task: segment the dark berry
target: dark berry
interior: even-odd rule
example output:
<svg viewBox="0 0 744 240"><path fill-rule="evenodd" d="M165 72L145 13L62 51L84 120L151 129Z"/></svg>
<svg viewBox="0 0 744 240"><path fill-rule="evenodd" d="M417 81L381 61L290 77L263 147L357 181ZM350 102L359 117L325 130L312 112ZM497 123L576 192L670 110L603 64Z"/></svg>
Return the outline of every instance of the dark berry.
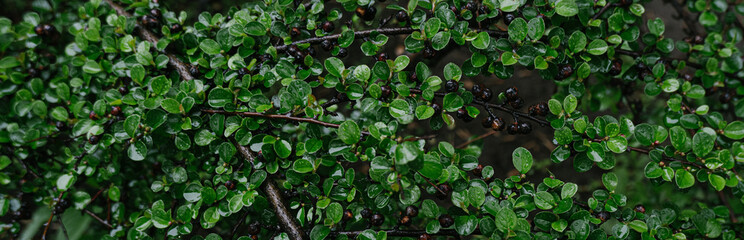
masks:
<svg viewBox="0 0 744 240"><path fill-rule="evenodd" d="M55 125L58 130L62 130L66 129L67 125L63 122L61 121L57 121L56 123L55 121Z"/></svg>
<svg viewBox="0 0 744 240"><path fill-rule="evenodd" d="M471 93L472 91L473 95L477 96L481 94L483 90L483 89L487 88L482 84L476 84L478 85L474 85L471 89Z"/></svg>
<svg viewBox="0 0 744 240"><path fill-rule="evenodd" d="M385 217L381 214L377 213L379 214L374 214L370 219L370 224L374 226L380 226L384 223Z"/></svg>
<svg viewBox="0 0 744 240"><path fill-rule="evenodd" d="M44 24L40 25L37 25L34 29L35 33L40 36L43 37L47 37L52 35L56 32L56 28L53 26L49 24Z"/></svg>
<svg viewBox="0 0 744 240"><path fill-rule="evenodd" d="M474 11L476 7L475 8L475 3L473 2L467 2L463 7L465 10Z"/></svg>
<svg viewBox="0 0 744 240"><path fill-rule="evenodd" d="M56 215L62 214L71 204L69 201L63 198L64 199L61 199L56 203L55 208L53 212Z"/></svg>
<svg viewBox="0 0 744 240"><path fill-rule="evenodd" d="M559 68L559 72L557 77L556 78L556 79L561 80L570 77L573 73L573 69L571 65L564 65Z"/></svg>
<svg viewBox="0 0 744 240"><path fill-rule="evenodd" d="M300 28L294 27L290 30L290 35L292 38L296 38L296 37L300 36L301 33L299 29Z"/></svg>
<svg viewBox="0 0 744 240"><path fill-rule="evenodd" d="M93 120L97 120L101 118L93 111L92 110L89 114L89 119Z"/></svg>
<svg viewBox="0 0 744 240"><path fill-rule="evenodd" d="M171 33L177 33L182 31L183 29L182 25L181 25L177 23L173 25L170 28Z"/></svg>
<svg viewBox="0 0 744 240"><path fill-rule="evenodd" d="M325 40L323 40L320 45L321 45L321 48L327 51L331 51L333 49L334 45L332 41L327 39Z"/></svg>
<svg viewBox="0 0 744 240"><path fill-rule="evenodd" d="M518 97L518 98L514 100L509 102L510 106L515 109L519 109L523 106L524 100L520 97Z"/></svg>
<svg viewBox="0 0 744 240"><path fill-rule="evenodd" d="M424 57L429 58L434 57L436 54L436 50L429 46L427 46L423 51Z"/></svg>
<svg viewBox="0 0 744 240"><path fill-rule="evenodd" d="M443 214L438 219L441 226L441 227L446 228L452 226L454 223L454 221L452 217L448 214Z"/></svg>
<svg viewBox="0 0 744 240"><path fill-rule="evenodd" d="M371 7L357 7L355 11L357 16L358 16L364 20L366 21L370 21L373 20L376 14L376 8L373 6L369 6Z"/></svg>
<svg viewBox="0 0 744 240"><path fill-rule="evenodd" d="M426 233L424 233L420 235L418 239L419 240L430 240L432 239L430 235Z"/></svg>
<svg viewBox="0 0 744 240"><path fill-rule="evenodd" d="M146 27L150 29L156 29L159 27L159 23L158 19L150 15L146 15L141 18L141 24Z"/></svg>
<svg viewBox="0 0 744 240"><path fill-rule="evenodd" d="M498 117L494 119L491 124L491 128L496 131L501 131L505 128L505 124L502 118Z"/></svg>
<svg viewBox="0 0 744 240"><path fill-rule="evenodd" d="M243 76L250 73L250 70L246 67L238 69L238 74L241 76Z"/></svg>
<svg viewBox="0 0 744 240"><path fill-rule="evenodd" d="M512 124L508 126L507 131L508 134L513 135L517 135L515 134L519 133L519 123L515 122L512 123Z"/></svg>
<svg viewBox="0 0 744 240"><path fill-rule="evenodd" d="M92 135L88 140L89 143L93 145L97 144L99 142L100 138L98 135Z"/></svg>
<svg viewBox="0 0 744 240"><path fill-rule="evenodd" d="M337 55L339 58L343 58L347 56L348 54L346 48L340 48Z"/></svg>
<svg viewBox="0 0 744 240"><path fill-rule="evenodd" d="M122 95L124 95L128 94L129 91L128 88L127 88L123 86L122 86L118 88L119 93Z"/></svg>
<svg viewBox="0 0 744 240"><path fill-rule="evenodd" d="M402 216L399 221L399 224L404 226L408 226L411 225L412 222L411 217L407 216Z"/></svg>
<svg viewBox="0 0 744 240"><path fill-rule="evenodd" d="M313 46L309 46L306 50L308 55L313 56L313 58L316 54L316 51L314 47Z"/></svg>
<svg viewBox="0 0 744 240"><path fill-rule="evenodd" d="M488 117L483 119L481 123L484 128L490 128L493 120L494 120L493 117L489 116Z"/></svg>
<svg viewBox="0 0 744 240"><path fill-rule="evenodd" d="M445 90L448 92L454 92L458 90L459 86L459 85L456 81L452 80L450 80L445 83Z"/></svg>
<svg viewBox="0 0 744 240"><path fill-rule="evenodd" d="M693 43L698 44L702 44L704 42L704 38L702 36L698 35L695 35L693 39Z"/></svg>
<svg viewBox="0 0 744 240"><path fill-rule="evenodd" d="M597 213L597 218L601 220L601 222L605 222L605 221L609 220L610 216L609 212L604 211Z"/></svg>
<svg viewBox="0 0 744 240"><path fill-rule="evenodd" d="M547 103L543 102L541 102L535 105L537 115L541 116L545 116L548 114L549 110Z"/></svg>
<svg viewBox="0 0 744 240"><path fill-rule="evenodd" d="M398 22L407 22L409 20L409 16L407 12L402 10L396 14L396 18Z"/></svg>
<svg viewBox="0 0 744 240"><path fill-rule="evenodd" d="M519 133L524 134L529 134L531 132L532 128L530 123L526 122L522 122L521 124L520 122L518 129Z"/></svg>
<svg viewBox="0 0 744 240"><path fill-rule="evenodd" d="M472 170L472 173L476 176L481 177L482 175L483 165L479 164L478 163L477 167Z"/></svg>
<svg viewBox="0 0 744 240"><path fill-rule="evenodd" d="M229 180L225 182L224 185L228 190L232 190L235 189L236 185L234 181L230 180Z"/></svg>
<svg viewBox="0 0 744 240"><path fill-rule="evenodd" d="M364 208L360 213L363 218L370 218L372 215L372 210L368 208Z"/></svg>
<svg viewBox="0 0 744 240"><path fill-rule="evenodd" d="M113 106L111 109L110 114L114 116L118 116L121 112L121 110L122 110L120 106Z"/></svg>
<svg viewBox="0 0 744 240"><path fill-rule="evenodd" d="M191 65L189 69L189 73L193 76L195 76L199 74L199 69L198 65Z"/></svg>
<svg viewBox="0 0 744 240"><path fill-rule="evenodd" d="M482 101L488 102L492 99L493 95L493 92L488 88L487 88L483 90L479 97Z"/></svg>
<svg viewBox="0 0 744 240"><path fill-rule="evenodd" d="M646 210L644 206L639 204L640 205L636 205L634 208L634 210L635 212L644 213L646 212Z"/></svg>
<svg viewBox="0 0 744 240"><path fill-rule="evenodd" d="M418 82L419 79L418 78L416 74L414 73L412 73L409 78L411 81L412 82Z"/></svg>
<svg viewBox="0 0 744 240"><path fill-rule="evenodd" d="M515 87L510 87L504 91L505 95L508 100L512 101L518 98L518 89Z"/></svg>
<svg viewBox="0 0 744 240"><path fill-rule="evenodd" d="M611 75L616 75L621 73L622 67L622 60L618 59L616 59L612 61L612 64L609 71L607 72Z"/></svg>
<svg viewBox="0 0 744 240"><path fill-rule="evenodd" d="M459 109L458 109L456 114L458 118L466 122L469 122L473 120L473 117L470 116L468 112L465 108L461 108Z"/></svg>
<svg viewBox="0 0 744 240"><path fill-rule="evenodd" d="M416 206L410 205L406 207L405 211L405 215L411 217L416 217L418 214L418 208Z"/></svg>
<svg viewBox="0 0 744 240"><path fill-rule="evenodd" d="M441 106L435 103L430 106L433 108L436 114L437 114L441 113L442 109Z"/></svg>
<svg viewBox="0 0 744 240"><path fill-rule="evenodd" d="M511 13L506 13L504 17L504 23L507 25L509 25L512 21L516 19L516 18L515 14Z"/></svg>
<svg viewBox="0 0 744 240"><path fill-rule="evenodd" d="M683 77L684 80L690 82L688 81L692 81L693 77L689 74L684 74Z"/></svg>
<svg viewBox="0 0 744 240"><path fill-rule="evenodd" d="M381 87L381 98L384 99L389 97L391 93L391 90L389 86L385 85L384 85L382 86Z"/></svg>
<svg viewBox="0 0 744 240"><path fill-rule="evenodd" d="M254 222L249 225L248 226L247 232L252 235L256 235L260 233L261 231L261 227L259 222Z"/></svg>
<svg viewBox="0 0 744 240"><path fill-rule="evenodd" d="M437 186L438 190L436 192L436 196L440 199L446 199L448 196L451 190L450 186L447 184L441 184Z"/></svg>
<svg viewBox="0 0 744 240"><path fill-rule="evenodd" d="M376 56L375 55L375 60L378 61L385 61L389 59L389 56L385 53L381 53Z"/></svg>
<svg viewBox="0 0 744 240"><path fill-rule="evenodd" d="M347 221L351 219L353 216L353 215L352 211L347 209L347 210L344 211L342 218L343 221Z"/></svg>
<svg viewBox="0 0 744 240"><path fill-rule="evenodd" d="M732 93L729 91L722 91L719 96L719 101L722 103L727 103L731 102L731 101L733 97Z"/></svg>
<svg viewBox="0 0 744 240"><path fill-rule="evenodd" d="M150 10L150 15L153 17L157 18L161 18L162 14L161 10L157 9L158 8L154 8Z"/></svg>
<svg viewBox="0 0 744 240"><path fill-rule="evenodd" d="M28 71L28 77L31 78L35 78L39 76L39 71L35 68L29 68Z"/></svg>
<svg viewBox="0 0 744 240"><path fill-rule="evenodd" d="M330 21L325 21L321 26L322 30L325 32L333 32L335 28L335 27L334 23Z"/></svg>

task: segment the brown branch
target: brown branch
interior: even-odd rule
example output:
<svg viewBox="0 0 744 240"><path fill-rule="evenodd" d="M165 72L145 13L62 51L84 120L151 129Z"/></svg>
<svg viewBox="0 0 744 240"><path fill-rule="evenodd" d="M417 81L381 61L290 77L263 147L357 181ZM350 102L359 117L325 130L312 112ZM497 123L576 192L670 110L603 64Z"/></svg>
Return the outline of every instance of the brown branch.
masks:
<svg viewBox="0 0 744 240"><path fill-rule="evenodd" d="M708 169L702 165L696 163L670 157L661 155L664 160L680 162L680 163L689 165L697 167L701 169ZM650 154L650 150L628 146L627 148L628 150L646 154Z"/></svg>
<svg viewBox="0 0 744 240"><path fill-rule="evenodd" d="M728 198L725 197L722 191L716 191L719 198L722 203L728 208L729 212L729 216L732 223L738 223L738 220L734 213L733 209L729 202Z"/></svg>
<svg viewBox="0 0 744 240"><path fill-rule="evenodd" d="M610 7L619 6L619 4L617 3L613 3L611 4L607 4L600 9L592 18L592 20L595 20L602 14Z"/></svg>
<svg viewBox="0 0 744 240"><path fill-rule="evenodd" d="M391 229L388 230L379 230L387 233L387 236L402 237L412 237L417 238L421 235L427 232L423 230L409 230ZM358 230L356 231L334 231L329 234L330 237L335 237L341 235L345 235L348 237L354 237L361 234L366 230ZM441 229L440 231L434 234L428 234L434 236L449 236L460 237L461 235L457 233L454 229ZM481 235L480 230L476 229L471 235Z"/></svg>
<svg viewBox="0 0 744 240"><path fill-rule="evenodd" d="M305 234L297 224L292 217L292 215L285 206L282 200L280 192L271 179L264 182L264 189L270 202L274 206L277 216L282 227L287 233L290 239L297 240L301 240L306 239ZM247 147L242 145L236 144L239 151L247 161L253 163L254 157Z"/></svg>
<svg viewBox="0 0 744 240"><path fill-rule="evenodd" d="M115 228L114 227L106 221L101 218L94 213L89 210L85 209L84 208L83 212L92 217L99 222L107 227L111 229Z"/></svg>
<svg viewBox="0 0 744 240"><path fill-rule="evenodd" d="M416 173L420 176L428 183L432 186L439 192L444 195L447 195L447 193L446 193L442 190L435 184L429 180L429 179L419 172L417 171Z"/></svg>
<svg viewBox="0 0 744 240"><path fill-rule="evenodd" d="M391 35L410 34L417 31L420 31L420 29L415 29L407 27L397 28L381 28L358 31L354 32L355 39L360 39L368 36L375 32L386 35ZM301 40L295 41L288 45L276 46L277 51L282 51L289 47L289 46L294 45L306 43L315 44L319 43L325 40L334 40L340 38L342 34L336 34L319 37L314 37ZM479 30L481 29L475 31L487 32L490 35L498 37L504 37L508 36L508 33L503 31L487 30Z"/></svg>
<svg viewBox="0 0 744 240"><path fill-rule="evenodd" d="M184 63L174 55L166 52L161 52L169 58L169 65L173 66L181 77L185 80L190 80L195 79L191 75L188 68L185 63ZM153 44L158 44L159 38L155 34L150 31L144 26L140 25L136 20L135 23L140 28L139 32L142 38L149 42ZM119 15L127 17L131 17L133 16L129 13L122 7L115 3L111 0L105 0L106 3L114 9L117 13Z"/></svg>
<svg viewBox="0 0 744 240"><path fill-rule="evenodd" d="M304 122L332 128L339 128L340 126L339 124L335 124L322 121L316 119L308 118L296 117L287 115L271 114L267 114L255 112L230 112L222 110L208 109L203 110L203 112L217 114L248 117L266 118L269 119L279 119L292 121L299 122ZM370 135L369 131L361 131L362 135Z"/></svg>
<svg viewBox="0 0 744 240"><path fill-rule="evenodd" d="M456 148L461 149L466 147L470 144L474 142L478 141L494 134L498 132L493 130L485 134L483 134L475 138L456 146Z"/></svg>

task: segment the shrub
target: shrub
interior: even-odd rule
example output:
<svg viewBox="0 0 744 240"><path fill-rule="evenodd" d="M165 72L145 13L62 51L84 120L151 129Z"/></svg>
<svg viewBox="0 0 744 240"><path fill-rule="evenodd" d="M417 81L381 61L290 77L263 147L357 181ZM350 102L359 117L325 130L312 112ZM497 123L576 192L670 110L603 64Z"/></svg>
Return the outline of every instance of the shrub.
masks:
<svg viewBox="0 0 744 240"><path fill-rule="evenodd" d="M669 2L682 20L654 18L645 13L646 1L535 0L435 1L256 1L232 7L225 13L172 12L156 0L38 1L19 19L0 18L0 140L3 150L0 159L0 238L65 238L314 239L443 239L451 237L503 239L699 239L706 238L741 239L744 187L738 174L744 160L744 109L740 19L744 6L721 0ZM555 149L534 159L527 146L507 150L486 137L515 135L529 138L533 129L548 130ZM470 121L480 121L487 131L460 144L430 135L455 129ZM480 162L484 147L510 152L514 170L498 169ZM516 80L555 85L553 96L527 96L511 85ZM571 174L552 174L547 166L566 166L595 180L581 183ZM443 55L455 51L467 56L465 61L451 61ZM490 88L477 79L504 79L503 84ZM520 79L514 72L539 73L539 80ZM676 38L665 32L685 28L684 37Z"/></svg>

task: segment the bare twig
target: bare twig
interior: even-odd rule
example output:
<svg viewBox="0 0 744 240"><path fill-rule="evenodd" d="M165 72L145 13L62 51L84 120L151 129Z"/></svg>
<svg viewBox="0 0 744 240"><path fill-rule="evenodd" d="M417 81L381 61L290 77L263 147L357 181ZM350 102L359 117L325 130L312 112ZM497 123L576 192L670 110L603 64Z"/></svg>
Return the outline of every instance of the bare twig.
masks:
<svg viewBox="0 0 744 240"><path fill-rule="evenodd" d="M282 227L287 233L290 239L299 240L307 239L304 233L294 220L291 213L286 208L282 200L280 192L271 179L264 182L264 190L266 193L267 197L275 209L277 216ZM244 146L236 144L239 151L247 161L253 163L254 157L248 148Z"/></svg>
<svg viewBox="0 0 744 240"><path fill-rule="evenodd" d="M408 230L392 229L387 230L379 230L386 232L387 236L404 237L413 237L417 238L423 234L427 232L423 230ZM359 235L365 230L359 230L357 231L334 231L329 234L329 236L334 237L341 235L345 235L349 237L354 237ZM442 229L435 234L428 234L434 236L448 236L461 237L454 229ZM480 230L476 229L471 235L481 235Z"/></svg>
<svg viewBox="0 0 744 240"><path fill-rule="evenodd" d="M457 146L456 147L456 148L461 149L466 147L470 144L474 142L478 141L494 134L498 132L496 131L491 130L491 131L485 134L483 134L479 136L461 144Z"/></svg>
<svg viewBox="0 0 744 240"><path fill-rule="evenodd" d="M98 216L94 213L89 210L85 209L84 208L83 212L92 217L99 222L107 227L111 229L113 229L113 226L109 223Z"/></svg>
<svg viewBox="0 0 744 240"><path fill-rule="evenodd" d="M729 212L729 216L732 223L738 223L738 220L730 203L728 199L724 194L722 191L716 191L719 198L724 205L728 208Z"/></svg>
<svg viewBox="0 0 744 240"><path fill-rule="evenodd" d="M169 65L175 68L181 77L185 80L190 80L194 79L189 72L189 68L179 59L174 55L166 52L162 52L169 58ZM154 44L158 44L159 38L145 27L141 25L135 21L135 24L139 26L140 30L139 32L142 38ZM111 0L105 0L105 2L115 10L119 15L127 17L131 17L133 16L129 13L122 7L115 3Z"/></svg>
<svg viewBox="0 0 744 240"><path fill-rule="evenodd" d="M267 114L255 112L230 112L222 110L206 109L201 111L208 113L228 115L248 117L252 117L272 119L279 119L298 122L303 122L310 123L326 127L337 128L341 125L326 122L315 119L309 118L296 117L287 115L271 114ZM362 135L370 135L369 131L361 131Z"/></svg>

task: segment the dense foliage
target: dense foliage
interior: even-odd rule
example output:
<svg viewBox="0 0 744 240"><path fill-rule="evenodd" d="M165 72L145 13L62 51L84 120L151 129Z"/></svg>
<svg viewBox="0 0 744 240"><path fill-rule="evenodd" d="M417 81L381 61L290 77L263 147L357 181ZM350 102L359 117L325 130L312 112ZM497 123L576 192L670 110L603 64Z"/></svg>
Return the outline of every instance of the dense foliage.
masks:
<svg viewBox="0 0 744 240"><path fill-rule="evenodd" d="M0 19L0 238L126 239L440 239L456 237L500 239L742 239L744 185L738 172L744 165L744 75L741 47L744 4L724 0L669 2L682 20L648 17L646 1L566 0L417 0L394 2L364 0L256 1L231 7L225 14L172 12L156 0L89 1L37 0L21 20ZM500 147L482 140L496 132L527 137L537 128L552 130L554 149L548 158L535 161L528 148L500 149L512 153L513 173L479 163L483 147ZM553 96L526 96L510 85L518 71L539 72L540 84L556 85ZM430 136L470 121L481 121L487 132L461 145ZM598 183L576 184L568 177L537 170L552 164L572 166L576 173L595 171ZM448 62L441 70L434 67L444 51L459 51L468 56L464 62ZM667 187L669 195L626 192L618 185ZM506 85L494 90L480 83L464 84L477 76L506 80ZM684 27L687 35L679 40L665 35L666 30Z"/></svg>

